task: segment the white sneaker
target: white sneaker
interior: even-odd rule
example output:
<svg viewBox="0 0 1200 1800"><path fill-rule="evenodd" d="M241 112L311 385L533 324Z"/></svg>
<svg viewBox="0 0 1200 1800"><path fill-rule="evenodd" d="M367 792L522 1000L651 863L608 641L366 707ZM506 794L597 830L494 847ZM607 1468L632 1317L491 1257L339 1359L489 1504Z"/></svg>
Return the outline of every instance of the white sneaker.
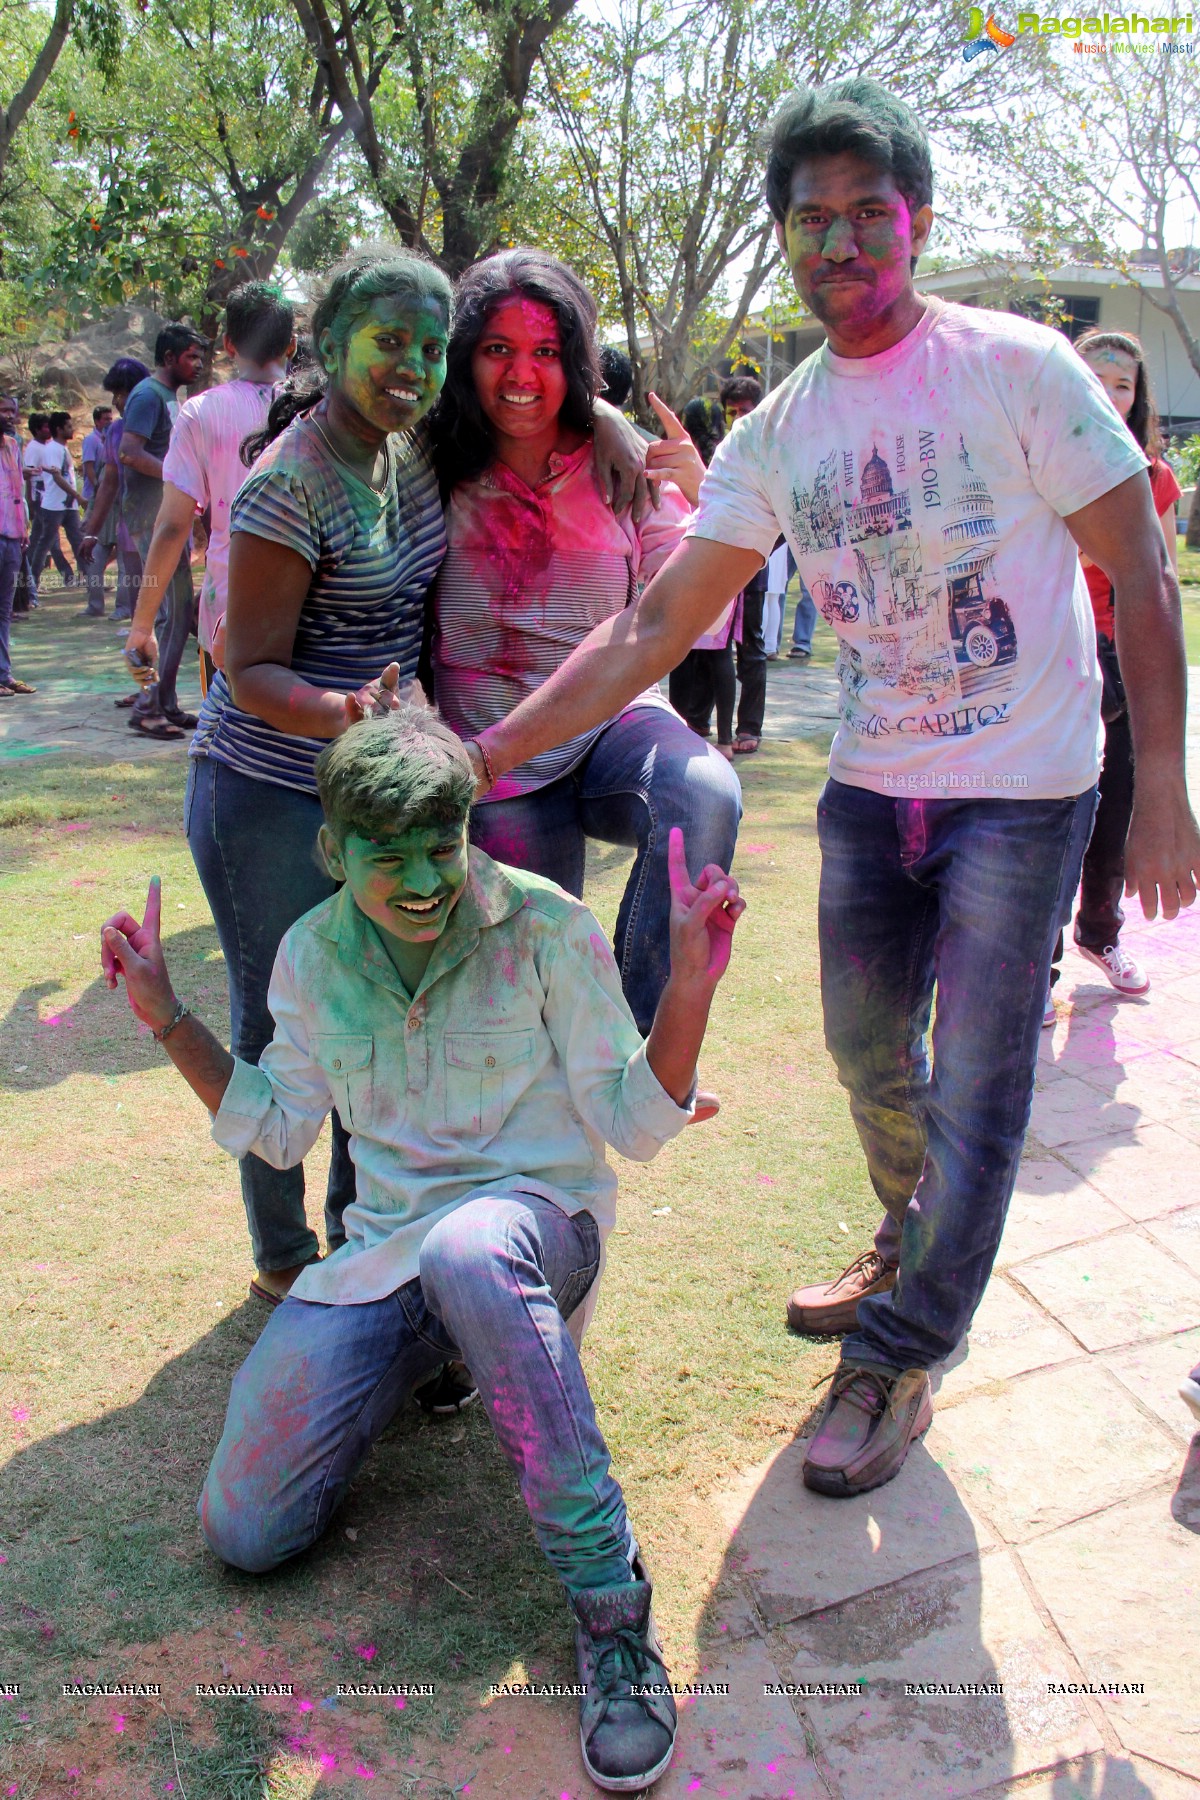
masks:
<svg viewBox="0 0 1200 1800"><path fill-rule="evenodd" d="M1150 988L1149 977L1132 956L1119 943L1098 952L1077 944L1077 948L1082 956L1104 971L1113 987L1123 993L1133 995L1145 994Z"/></svg>
<svg viewBox="0 0 1200 1800"><path fill-rule="evenodd" d="M1053 1028L1057 1022L1057 1017L1052 988L1047 993L1044 1009L1042 1024L1043 1028Z"/></svg>

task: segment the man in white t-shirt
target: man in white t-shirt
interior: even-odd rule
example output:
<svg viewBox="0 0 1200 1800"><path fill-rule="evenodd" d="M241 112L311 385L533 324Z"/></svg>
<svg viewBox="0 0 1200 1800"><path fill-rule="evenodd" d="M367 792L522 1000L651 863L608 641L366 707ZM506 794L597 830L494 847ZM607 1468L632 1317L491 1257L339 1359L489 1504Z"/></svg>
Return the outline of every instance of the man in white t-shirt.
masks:
<svg viewBox="0 0 1200 1800"><path fill-rule="evenodd" d="M1050 956L1090 835L1099 765L1101 684L1078 548L1110 573L1139 774L1126 871L1149 917L1195 900L1200 844L1184 781L1185 666L1178 591L1155 516L1144 458L1096 381L1060 333L1009 315L943 304L916 293L911 274L932 228L930 149L914 113L875 82L855 78L791 95L777 116L767 175L767 199L798 290L829 340L729 434L711 462L689 536L633 607L593 632L552 678L470 749L481 785L614 711L674 664L785 533L809 592L839 638L840 719L818 815L822 863L819 927L825 1031L887 1219L876 1246L834 1282L794 1294L788 1315L799 1330L851 1331L803 1468L807 1485L836 1497L862 1492L891 1478L932 1416L929 1369L956 1349L990 1276L1029 1116ZM933 1068L926 1044L936 981Z"/></svg>
<svg viewBox="0 0 1200 1800"><path fill-rule="evenodd" d="M229 549L229 520L231 504L248 471L240 456L244 439L264 426L274 386L285 377L288 359L295 351L294 311L276 284L252 281L233 290L226 307L224 349L236 359L234 379L188 399L179 410L163 465L163 494L153 532L139 601L125 649L143 653L151 665L157 662L154 597L170 579L190 533L196 510L209 511L209 530L197 631L209 678L214 634L226 610Z"/></svg>
<svg viewBox="0 0 1200 1800"><path fill-rule="evenodd" d="M73 585L78 579L61 549L59 533L64 523L68 498L66 484L69 480L73 492L73 469L69 456L54 429L54 421L69 415L30 413L28 420L30 438L24 448L23 461L31 520L29 559L35 594L46 564L52 559L64 586Z"/></svg>

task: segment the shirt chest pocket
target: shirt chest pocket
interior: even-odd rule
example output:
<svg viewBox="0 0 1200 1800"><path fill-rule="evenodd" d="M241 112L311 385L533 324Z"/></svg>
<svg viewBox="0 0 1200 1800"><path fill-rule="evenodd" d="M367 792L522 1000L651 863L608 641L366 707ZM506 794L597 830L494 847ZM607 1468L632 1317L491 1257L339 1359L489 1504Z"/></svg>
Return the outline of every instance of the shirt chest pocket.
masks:
<svg viewBox="0 0 1200 1800"><path fill-rule="evenodd" d="M446 1124L465 1135L492 1138L529 1080L534 1056L534 1031L520 1029L501 1032L446 1032L444 1038L446 1070Z"/></svg>
<svg viewBox="0 0 1200 1800"><path fill-rule="evenodd" d="M313 1037L313 1055L325 1074L343 1125L349 1131L361 1131L367 1128L372 1108L374 1048L373 1036L366 1034L318 1034Z"/></svg>

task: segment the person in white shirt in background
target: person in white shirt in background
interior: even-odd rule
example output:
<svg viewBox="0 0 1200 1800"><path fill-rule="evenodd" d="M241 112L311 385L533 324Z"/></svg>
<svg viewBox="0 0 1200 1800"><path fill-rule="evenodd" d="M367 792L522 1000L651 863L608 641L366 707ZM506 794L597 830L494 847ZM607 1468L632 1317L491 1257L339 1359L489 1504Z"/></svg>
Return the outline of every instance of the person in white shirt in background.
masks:
<svg viewBox="0 0 1200 1800"><path fill-rule="evenodd" d="M64 587L75 584L76 577L60 546L58 533L61 522L61 508L49 498L60 493L54 475L62 479L62 450L54 438L50 414L31 412L28 416L29 440L24 447L23 462L31 524L28 566L33 588L31 604L36 606L39 583L47 560L53 561Z"/></svg>
<svg viewBox="0 0 1200 1800"><path fill-rule="evenodd" d="M186 400L178 412L163 465L163 494L152 535L138 603L126 642L126 656L144 656L148 681L158 661L154 596L165 592L186 545L197 511L208 510L210 522L198 624L204 692L214 672L213 644L227 605L230 507L248 471L240 456L242 442L264 425L275 385L286 376L288 359L295 353L294 311L276 284L251 281L234 290L226 305L224 347L236 364L233 379Z"/></svg>
<svg viewBox="0 0 1200 1800"><path fill-rule="evenodd" d="M34 687L13 677L10 659L10 633L14 596L27 548L30 528L21 451L17 438L18 403L14 396L0 396L0 699L35 693Z"/></svg>

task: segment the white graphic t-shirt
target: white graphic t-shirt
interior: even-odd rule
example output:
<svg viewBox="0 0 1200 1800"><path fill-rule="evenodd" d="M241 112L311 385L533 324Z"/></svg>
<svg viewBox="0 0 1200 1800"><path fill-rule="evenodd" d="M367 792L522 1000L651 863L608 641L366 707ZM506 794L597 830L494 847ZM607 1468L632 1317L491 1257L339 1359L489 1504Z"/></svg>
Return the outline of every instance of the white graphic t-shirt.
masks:
<svg viewBox="0 0 1200 1800"><path fill-rule="evenodd" d="M884 793L1060 798L1086 791L1098 777L1101 735L1094 625L1076 545L1062 521L1146 467L1145 458L1089 369L1061 333L1018 317L931 300L917 327L897 345L875 357L847 360L822 347L732 430L713 458L689 534L756 550L766 558L782 529L815 603L839 639L840 720L828 766L838 780Z"/></svg>

